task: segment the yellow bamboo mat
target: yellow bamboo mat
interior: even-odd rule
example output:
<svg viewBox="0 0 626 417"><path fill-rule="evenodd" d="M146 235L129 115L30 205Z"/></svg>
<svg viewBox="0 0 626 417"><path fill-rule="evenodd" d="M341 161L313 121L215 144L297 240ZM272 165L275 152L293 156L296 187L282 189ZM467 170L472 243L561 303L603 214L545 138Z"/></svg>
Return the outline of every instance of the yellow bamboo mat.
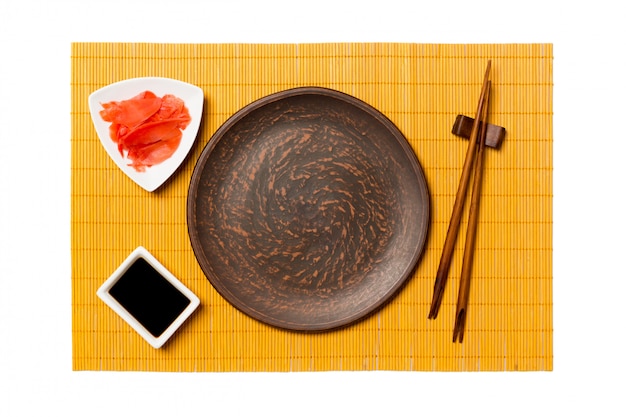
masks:
<svg viewBox="0 0 626 417"><path fill-rule="evenodd" d="M75 370L201 371L301 371L352 370L478 371L553 370L552 326L552 44L462 45L364 43L259 45L251 44L191 44L77 43L72 45L71 221L73 366ZM424 255L413 277L391 302L376 313L348 328L319 334L304 334L276 329L253 320L232 307L212 288L196 261L187 235L186 214L187 188L196 159L211 136L228 117L257 98L285 89L311 85L333 88L360 98L387 115L407 137L424 168L432 199L431 230ZM87 109L88 94L115 81L142 76L165 76L195 84L204 90L206 99L203 120L195 147L175 177L154 193L145 192L119 170L101 147ZM427 320L433 284L468 142L450 134L457 113L473 117L488 58L492 60L492 90L490 122L507 128L507 135L500 150L487 149L479 226L464 343L451 343L467 215L466 209L439 318ZM143 245L201 299L200 308L162 349L153 349L96 296L96 290L134 248Z"/></svg>

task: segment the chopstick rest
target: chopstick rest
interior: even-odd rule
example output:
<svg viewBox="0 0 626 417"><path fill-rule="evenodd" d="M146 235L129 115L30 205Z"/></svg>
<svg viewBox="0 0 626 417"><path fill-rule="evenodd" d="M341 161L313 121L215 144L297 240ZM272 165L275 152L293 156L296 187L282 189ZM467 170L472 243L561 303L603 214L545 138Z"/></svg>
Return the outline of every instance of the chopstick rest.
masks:
<svg viewBox="0 0 626 417"><path fill-rule="evenodd" d="M486 123L487 127L485 141L485 146L491 148L497 149L500 148L506 134L506 128L488 123ZM459 136L465 139L469 139L474 121L471 117L458 114L451 131L454 135Z"/></svg>

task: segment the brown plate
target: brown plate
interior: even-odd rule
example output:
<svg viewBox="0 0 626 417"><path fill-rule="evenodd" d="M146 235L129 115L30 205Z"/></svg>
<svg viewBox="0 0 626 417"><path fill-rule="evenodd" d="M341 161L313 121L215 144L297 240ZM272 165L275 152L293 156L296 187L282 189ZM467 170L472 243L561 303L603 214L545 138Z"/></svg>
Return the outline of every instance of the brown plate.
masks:
<svg viewBox="0 0 626 417"><path fill-rule="evenodd" d="M341 92L315 87L288 90L265 97L243 108L220 127L203 150L192 175L187 202L188 229L194 253L205 275L218 292L235 307L254 318L271 325L292 330L319 331L345 326L371 313L391 298L411 275L425 246L430 212L427 184L418 160L402 133L382 114L364 102Z"/></svg>

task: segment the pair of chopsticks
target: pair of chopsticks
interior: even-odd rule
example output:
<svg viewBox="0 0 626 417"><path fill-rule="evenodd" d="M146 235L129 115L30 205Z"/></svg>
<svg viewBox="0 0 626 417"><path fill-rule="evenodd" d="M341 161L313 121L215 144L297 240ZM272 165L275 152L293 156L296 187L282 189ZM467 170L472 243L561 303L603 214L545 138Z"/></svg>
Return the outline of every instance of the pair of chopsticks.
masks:
<svg viewBox="0 0 626 417"><path fill-rule="evenodd" d="M474 169L474 177L467 230L457 304L453 337L453 342L458 341L462 343L464 334L469 294L469 288L478 218L478 209L480 200L484 150L487 125L487 119L491 82L489 78L491 66L491 62L489 59L487 66L474 121L469 139L469 143L446 237L434 286L433 297L428 318L432 320L436 318L440 308L451 262L453 251L458 233L472 169Z"/></svg>

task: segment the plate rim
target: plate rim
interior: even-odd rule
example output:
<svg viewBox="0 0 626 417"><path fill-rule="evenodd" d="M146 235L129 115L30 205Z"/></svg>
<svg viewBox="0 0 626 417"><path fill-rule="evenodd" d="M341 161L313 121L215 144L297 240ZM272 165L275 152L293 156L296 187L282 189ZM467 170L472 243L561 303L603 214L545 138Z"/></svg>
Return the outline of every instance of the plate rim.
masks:
<svg viewBox="0 0 626 417"><path fill-rule="evenodd" d="M217 292L232 306L246 315L265 324L286 330L309 332L329 331L349 326L369 316L394 298L411 277L424 253L430 232L431 200L427 178L416 154L403 133L386 115L368 103L347 93L326 87L312 86L306 86L287 89L272 93L252 101L231 115L215 132L204 146L195 164L189 183L186 208L188 235L194 255L205 277ZM200 257L196 248L196 241L199 245L199 239L195 224L196 197L201 175L214 150L231 128L251 113L271 103L301 95L317 95L328 96L345 102L362 110L382 124L396 140L410 160L411 167L422 186L419 187L424 197L424 211L422 224L416 224L415 228L422 228L421 240L413 252L406 269L389 290L375 302L364 308L342 318L311 324L302 324L276 319L259 311L233 302L233 298L242 304L236 295L225 285L217 285L211 278L211 273L206 270L203 262L208 262L203 252ZM220 277L215 277L218 282Z"/></svg>

